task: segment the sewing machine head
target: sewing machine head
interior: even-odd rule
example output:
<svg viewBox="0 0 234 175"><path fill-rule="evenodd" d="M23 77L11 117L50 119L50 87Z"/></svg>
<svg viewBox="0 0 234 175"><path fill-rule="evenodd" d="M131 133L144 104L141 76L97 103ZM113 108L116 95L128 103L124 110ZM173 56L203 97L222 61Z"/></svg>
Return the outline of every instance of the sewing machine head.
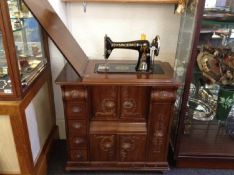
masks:
<svg viewBox="0 0 234 175"><path fill-rule="evenodd" d="M104 39L104 56L106 61L109 57L113 49L129 49L138 51L139 54L137 63L135 67L135 71L138 72L150 72L152 64L153 64L154 56L158 56L160 48L160 40L159 36L156 36L153 40L151 44L150 44L148 40L138 40L126 42L114 42L106 35Z"/></svg>

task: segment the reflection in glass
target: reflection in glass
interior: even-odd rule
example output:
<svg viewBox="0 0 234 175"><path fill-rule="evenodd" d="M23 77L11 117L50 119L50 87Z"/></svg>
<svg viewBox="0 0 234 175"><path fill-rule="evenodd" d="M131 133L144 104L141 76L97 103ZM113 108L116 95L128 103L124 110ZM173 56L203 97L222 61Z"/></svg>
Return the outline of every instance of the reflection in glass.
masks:
<svg viewBox="0 0 234 175"><path fill-rule="evenodd" d="M29 10L21 0L7 0L11 21L14 39L17 55L18 61L18 65L21 77L21 84L24 91L39 74L45 67L46 61L43 44L43 40L41 31L40 26Z"/></svg>
<svg viewBox="0 0 234 175"><path fill-rule="evenodd" d="M3 42L3 35L0 29L0 93L3 93L8 94L12 93L11 83L10 78L8 72L8 68L5 52Z"/></svg>

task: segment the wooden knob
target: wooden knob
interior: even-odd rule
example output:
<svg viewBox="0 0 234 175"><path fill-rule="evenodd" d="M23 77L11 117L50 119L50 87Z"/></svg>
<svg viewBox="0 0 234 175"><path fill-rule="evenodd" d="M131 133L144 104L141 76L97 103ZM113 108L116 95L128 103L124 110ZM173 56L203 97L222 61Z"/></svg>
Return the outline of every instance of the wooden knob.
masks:
<svg viewBox="0 0 234 175"><path fill-rule="evenodd" d="M72 108L72 112L77 113L81 112L81 108L77 106L73 106Z"/></svg>
<svg viewBox="0 0 234 175"><path fill-rule="evenodd" d="M84 143L84 139L81 138L77 138L74 140L75 144L79 144Z"/></svg>
<svg viewBox="0 0 234 175"><path fill-rule="evenodd" d="M83 159L82 158L82 155L80 154L76 154L75 157L79 160Z"/></svg>
<svg viewBox="0 0 234 175"><path fill-rule="evenodd" d="M80 123L75 123L71 126L73 126L73 128L77 129L81 128L82 124Z"/></svg>

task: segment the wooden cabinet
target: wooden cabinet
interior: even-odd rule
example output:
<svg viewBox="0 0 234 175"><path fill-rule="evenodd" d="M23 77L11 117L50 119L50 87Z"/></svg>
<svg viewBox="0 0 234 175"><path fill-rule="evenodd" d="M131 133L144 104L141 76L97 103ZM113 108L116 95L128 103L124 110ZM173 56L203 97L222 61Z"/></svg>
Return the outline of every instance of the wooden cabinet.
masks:
<svg viewBox="0 0 234 175"><path fill-rule="evenodd" d="M177 86L172 77L172 70L168 63L157 62L161 67L164 73L159 75L149 74L139 78L137 74L127 75L122 79L119 74L109 75L113 78L106 79L103 74L96 74L92 75L95 65L98 61L89 61L89 63L86 74L88 78L85 78L81 81L77 81L77 75L68 64L64 69L58 78L57 83L61 85L65 110L67 134L68 154L68 158L66 166L66 170L131 170L159 170L163 171L168 169L167 156L169 140L171 118ZM69 80L65 76L69 75ZM102 82L103 77L106 82ZM127 82L131 79L131 83Z"/></svg>

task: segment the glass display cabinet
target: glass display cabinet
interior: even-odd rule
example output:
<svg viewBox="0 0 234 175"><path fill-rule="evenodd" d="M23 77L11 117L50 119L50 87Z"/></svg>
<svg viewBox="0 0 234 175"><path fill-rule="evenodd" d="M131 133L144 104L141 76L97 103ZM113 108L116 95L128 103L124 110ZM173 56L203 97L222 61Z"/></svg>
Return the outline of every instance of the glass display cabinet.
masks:
<svg viewBox="0 0 234 175"><path fill-rule="evenodd" d="M1 16L0 25L0 79L0 98L11 98L20 98L25 95L27 90L32 83L45 68L47 61L45 54L44 47L44 36L40 26L37 21L25 5L21 0L4 0L0 2L1 8L0 18Z"/></svg>
<svg viewBox="0 0 234 175"><path fill-rule="evenodd" d="M56 127L52 85L52 79L50 65L48 44L47 36L37 21L29 10L21 0L0 0L0 134L0 165L0 174L16 174L21 175L26 174L31 175L36 174L45 175L47 167L47 158L54 142L58 135L58 128Z"/></svg>
<svg viewBox="0 0 234 175"><path fill-rule="evenodd" d="M178 91L177 100L175 108L172 137L172 143L174 150L176 163L178 167L223 168L233 168L234 151L233 147L234 143L234 53L234 0L208 0L204 1L188 0L186 10L182 17L176 58L175 73L177 80L181 83L181 87Z"/></svg>

